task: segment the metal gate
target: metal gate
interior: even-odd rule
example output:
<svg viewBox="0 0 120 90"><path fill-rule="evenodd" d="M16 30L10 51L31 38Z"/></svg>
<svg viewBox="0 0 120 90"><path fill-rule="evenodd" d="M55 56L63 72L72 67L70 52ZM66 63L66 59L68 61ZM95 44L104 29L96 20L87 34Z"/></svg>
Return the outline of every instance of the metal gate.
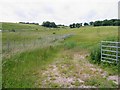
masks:
<svg viewBox="0 0 120 90"><path fill-rule="evenodd" d="M101 41L101 61L105 62L114 63L118 63L118 62L120 58L120 42L106 41Z"/></svg>

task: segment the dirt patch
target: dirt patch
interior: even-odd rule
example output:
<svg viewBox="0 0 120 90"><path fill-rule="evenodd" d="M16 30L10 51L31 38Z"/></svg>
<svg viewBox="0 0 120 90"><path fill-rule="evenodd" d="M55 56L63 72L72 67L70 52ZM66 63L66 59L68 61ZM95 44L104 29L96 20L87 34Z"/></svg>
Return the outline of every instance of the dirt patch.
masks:
<svg viewBox="0 0 120 90"><path fill-rule="evenodd" d="M74 60L76 61L76 65L80 70L78 71L86 71L86 69L90 72L91 72L92 75L93 73L98 74L104 77L107 77L108 73L107 75L107 72L102 70L103 69L97 68L92 64L88 62L90 61L86 60L86 56L89 56L89 54L84 54L86 55L80 54L74 54ZM81 68L80 65L82 64L77 64L79 63L77 62L82 63L83 67L84 67L86 68ZM90 77L90 75L86 74L83 75L86 77Z"/></svg>
<svg viewBox="0 0 120 90"><path fill-rule="evenodd" d="M75 77L67 77L60 73L58 67L55 65L50 65L52 66L48 66L52 68L48 68L50 69L46 71L42 74L47 76L47 79L48 80L44 81L44 83L48 83L46 81L49 81L49 84L51 82L52 83L56 83L60 85L60 86L69 87L73 87L73 85L71 84L75 83L76 79ZM79 79L80 82L84 82L83 81Z"/></svg>

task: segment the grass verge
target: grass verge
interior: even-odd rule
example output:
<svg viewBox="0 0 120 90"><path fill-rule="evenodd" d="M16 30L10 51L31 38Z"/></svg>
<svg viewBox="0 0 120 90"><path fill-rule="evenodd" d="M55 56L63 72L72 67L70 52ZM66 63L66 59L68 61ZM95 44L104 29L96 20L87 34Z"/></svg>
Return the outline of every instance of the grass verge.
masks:
<svg viewBox="0 0 120 90"><path fill-rule="evenodd" d="M46 67L47 67L47 65L53 61L55 56L60 48L58 47L46 47L48 48L36 49L32 51L28 51L18 54L13 57L12 57L9 59L2 61L4 62L3 67L3 88L30 88L34 87L35 83L35 82L37 79L36 77L38 69L42 69Z"/></svg>

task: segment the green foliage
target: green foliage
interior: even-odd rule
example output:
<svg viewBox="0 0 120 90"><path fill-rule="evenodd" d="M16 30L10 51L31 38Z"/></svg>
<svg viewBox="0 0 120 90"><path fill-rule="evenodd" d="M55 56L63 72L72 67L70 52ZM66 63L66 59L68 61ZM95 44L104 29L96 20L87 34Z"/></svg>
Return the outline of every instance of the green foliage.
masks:
<svg viewBox="0 0 120 90"><path fill-rule="evenodd" d="M93 25L96 26L120 26L120 20L119 19L115 19L107 20L108 19L101 21L95 21Z"/></svg>
<svg viewBox="0 0 120 90"><path fill-rule="evenodd" d="M92 49L94 50L92 50L90 55L92 60L93 60L94 63L100 63L101 59L101 54L100 45L97 46Z"/></svg>
<svg viewBox="0 0 120 90"><path fill-rule="evenodd" d="M82 23L72 23L74 24L70 24L69 27L72 28L80 28L82 25Z"/></svg>
<svg viewBox="0 0 120 90"><path fill-rule="evenodd" d="M53 34L56 34L54 31Z"/></svg>
<svg viewBox="0 0 120 90"><path fill-rule="evenodd" d="M106 20L98 21L100 20L93 22L92 21L88 23L86 22L85 21L84 26L92 25L90 26L94 25L92 26L120 26L120 19L113 19L109 20L105 19ZM82 26L82 23L75 23L77 24L74 23L72 24L70 24L69 27L72 28L78 28Z"/></svg>
<svg viewBox="0 0 120 90"><path fill-rule="evenodd" d="M118 75L118 68L119 70L118 66L120 65L116 64L118 65L114 64L111 64L106 62L104 62L98 65L102 68L106 71L107 71L109 75Z"/></svg>
<svg viewBox="0 0 120 90"><path fill-rule="evenodd" d="M93 48L91 51L90 57L91 55L91 61L92 59L94 63L100 63L101 59L101 45L99 44L94 47ZM116 41L117 39L117 38L113 36L114 37L108 37L105 39L103 40L108 41Z"/></svg>
<svg viewBox="0 0 120 90"><path fill-rule="evenodd" d="M91 22L88 24L92 26L92 25L95 23L91 21Z"/></svg>
<svg viewBox="0 0 120 90"><path fill-rule="evenodd" d="M82 23L76 23L76 27L78 28L82 26Z"/></svg>
<svg viewBox="0 0 120 90"><path fill-rule="evenodd" d="M102 26L102 21L95 21L93 25L96 26Z"/></svg>
<svg viewBox="0 0 120 90"><path fill-rule="evenodd" d="M103 26L112 26L113 24L114 23L110 20L104 20L102 23Z"/></svg>
<svg viewBox="0 0 120 90"><path fill-rule="evenodd" d="M42 25L42 26L52 28L57 28L57 25L53 22L45 21L47 22L43 22Z"/></svg>
<svg viewBox="0 0 120 90"><path fill-rule="evenodd" d="M84 25L84 26L88 26L89 24L85 22Z"/></svg>
<svg viewBox="0 0 120 90"><path fill-rule="evenodd" d="M120 21L115 21L114 23L113 21L113 26L120 26Z"/></svg>

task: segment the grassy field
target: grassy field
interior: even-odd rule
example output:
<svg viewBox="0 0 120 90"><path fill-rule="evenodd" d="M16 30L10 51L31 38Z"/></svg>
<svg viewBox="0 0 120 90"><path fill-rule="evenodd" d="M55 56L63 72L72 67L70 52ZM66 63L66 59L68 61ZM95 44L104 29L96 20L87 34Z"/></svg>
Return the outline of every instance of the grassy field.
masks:
<svg viewBox="0 0 120 90"><path fill-rule="evenodd" d="M117 66L112 65L94 64L90 62L90 53L95 47L99 45L102 40L117 40L118 35L118 31L117 27L109 26L111 27L82 27L73 29L67 28L69 27L63 28L47 28L37 25L30 25L14 23L3 23L2 42L3 58L2 63L3 61L3 83L2 81L3 88L30 88L47 87L51 87L55 88L59 87L89 87L87 88L94 87L117 87L117 85L113 80L109 80L110 75L111 76L116 76L117 74ZM11 31L15 29L15 32Z"/></svg>

